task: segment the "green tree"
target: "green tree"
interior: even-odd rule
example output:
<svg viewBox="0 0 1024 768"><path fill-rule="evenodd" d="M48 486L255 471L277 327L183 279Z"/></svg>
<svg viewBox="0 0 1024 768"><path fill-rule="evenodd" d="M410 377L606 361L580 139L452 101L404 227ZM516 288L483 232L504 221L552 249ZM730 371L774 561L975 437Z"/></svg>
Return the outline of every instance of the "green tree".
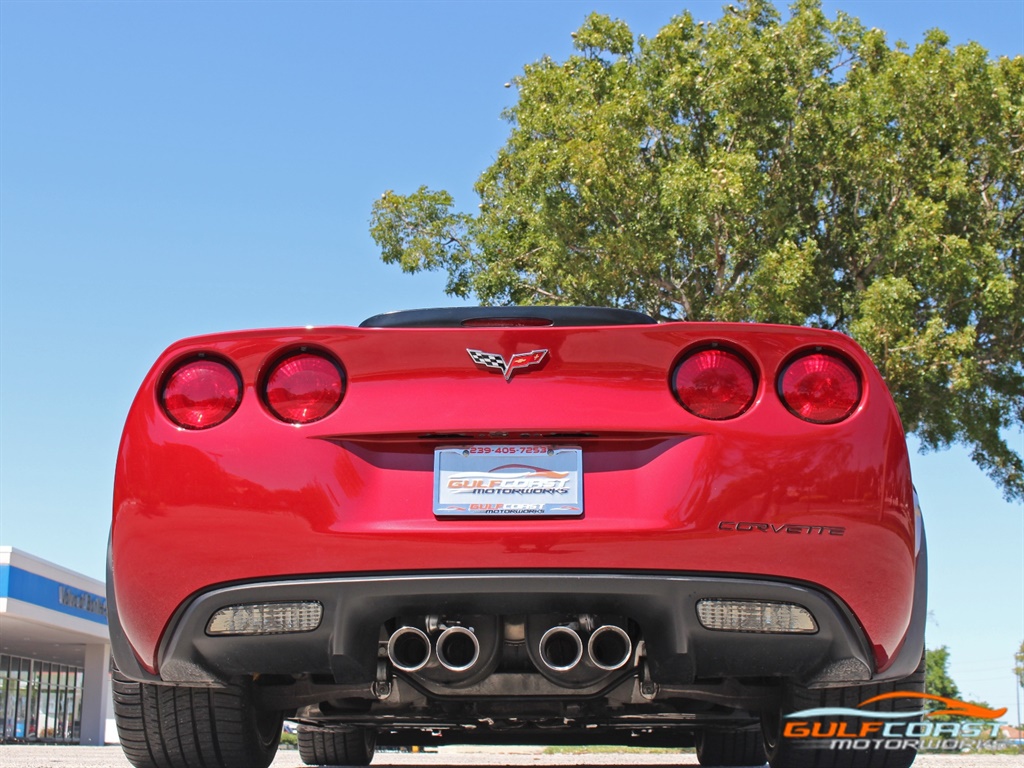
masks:
<svg viewBox="0 0 1024 768"><path fill-rule="evenodd" d="M1020 696L1021 689L1024 688L1024 641L1022 641L1020 647L1014 656L1015 664L1013 671L1017 684L1017 718L1018 720L1017 729L1024 729L1024 720L1021 719Z"/></svg>
<svg viewBox="0 0 1024 768"><path fill-rule="evenodd" d="M504 114L512 128L506 143L476 183L480 207L472 214L460 211L449 193L423 187L406 196L388 190L373 206L371 232L385 260L409 271L444 270L449 293L490 304L527 303L597 304L641 309L661 319L766 321L821 326L849 332L868 350L885 376L907 427L931 450L961 442L1010 499L1024 499L1024 460L1010 445L1024 425L1024 91L1024 57L992 61L978 44L949 47L947 35L935 29L912 51L844 14L828 20L816 0L797 0L787 22L767 0L728 5L717 23L696 22L688 12L674 18L652 38L635 37L624 22L593 14L573 36L577 53L562 62L543 57L515 79L519 101Z"/></svg>
<svg viewBox="0 0 1024 768"><path fill-rule="evenodd" d="M1014 674L1017 680L1018 687L1024 688L1024 641L1022 641L1019 650L1014 654L1015 662L1013 669Z"/></svg>
<svg viewBox="0 0 1024 768"><path fill-rule="evenodd" d="M930 694L956 699L960 699L960 693L958 687L948 673L949 652L947 646L942 646L936 649L925 649L925 691Z"/></svg>

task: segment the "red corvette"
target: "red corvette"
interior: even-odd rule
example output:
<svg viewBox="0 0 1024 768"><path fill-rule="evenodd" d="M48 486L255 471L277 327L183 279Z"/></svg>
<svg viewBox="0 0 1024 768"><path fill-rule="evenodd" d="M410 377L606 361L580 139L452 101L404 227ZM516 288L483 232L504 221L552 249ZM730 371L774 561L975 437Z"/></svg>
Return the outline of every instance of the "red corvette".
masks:
<svg viewBox="0 0 1024 768"><path fill-rule="evenodd" d="M880 693L922 690L926 552L901 423L887 389L867 355L845 335L815 329L750 324L658 323L637 312L592 308L511 307L420 310L376 316L356 327L247 331L190 338L172 345L152 367L128 415L117 462L108 583L117 721L126 755L138 767L268 765L275 753L283 717L298 722L301 757L311 765L366 765L378 745L450 743L611 743L693 746L704 765L910 765L913 743L838 749L786 726L789 714L822 707L851 708Z"/></svg>

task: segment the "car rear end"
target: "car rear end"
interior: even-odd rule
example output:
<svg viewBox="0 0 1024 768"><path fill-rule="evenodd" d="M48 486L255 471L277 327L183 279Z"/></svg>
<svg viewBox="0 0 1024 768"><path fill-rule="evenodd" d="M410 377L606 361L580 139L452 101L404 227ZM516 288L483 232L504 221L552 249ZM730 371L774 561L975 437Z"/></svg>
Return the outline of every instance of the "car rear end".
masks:
<svg viewBox="0 0 1024 768"><path fill-rule="evenodd" d="M859 347L843 334L762 324L651 323L631 312L516 309L383 316L366 326L253 331L190 338L169 347L150 371L129 414L117 465L111 548L112 643L120 672L138 682L200 686L255 679L263 704L307 723L370 728L395 743L443 732L448 740L497 740L524 730L541 739L600 732L606 740L641 732L675 744L693 723L744 726L777 706L785 686L839 686L904 678L916 669L923 643L923 552L902 428L883 381Z"/></svg>

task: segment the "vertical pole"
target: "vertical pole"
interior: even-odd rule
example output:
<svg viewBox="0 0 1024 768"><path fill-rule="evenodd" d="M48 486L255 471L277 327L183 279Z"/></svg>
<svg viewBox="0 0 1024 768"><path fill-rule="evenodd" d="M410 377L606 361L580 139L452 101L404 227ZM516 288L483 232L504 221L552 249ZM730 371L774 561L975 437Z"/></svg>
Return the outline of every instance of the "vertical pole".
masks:
<svg viewBox="0 0 1024 768"><path fill-rule="evenodd" d="M1017 719L1015 731L1016 731L1018 738L1024 737L1024 722L1021 718L1021 688L1024 683L1024 679L1021 677L1017 677L1016 682L1017 683L1016 688Z"/></svg>
<svg viewBox="0 0 1024 768"><path fill-rule="evenodd" d="M105 742L106 725L111 686L109 669L110 657L110 648L107 643L86 645L83 680L82 701L81 745L103 746Z"/></svg>

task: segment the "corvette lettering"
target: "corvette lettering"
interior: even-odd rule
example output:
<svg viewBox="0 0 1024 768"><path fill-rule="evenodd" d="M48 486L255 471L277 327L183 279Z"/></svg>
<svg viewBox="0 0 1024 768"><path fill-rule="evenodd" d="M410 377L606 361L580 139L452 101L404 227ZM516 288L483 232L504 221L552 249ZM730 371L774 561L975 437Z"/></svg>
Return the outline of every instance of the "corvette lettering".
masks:
<svg viewBox="0 0 1024 768"><path fill-rule="evenodd" d="M469 356L478 365L499 370L503 373L505 380L509 381L516 370L540 364L548 354L548 350L544 349L515 354L511 356L507 362L502 355L479 350L467 349Z"/></svg>
<svg viewBox="0 0 1024 768"><path fill-rule="evenodd" d="M779 524L744 522L721 521L718 526L718 530L740 532L757 532L777 534L793 534L843 536L846 531L846 527L793 524Z"/></svg>

